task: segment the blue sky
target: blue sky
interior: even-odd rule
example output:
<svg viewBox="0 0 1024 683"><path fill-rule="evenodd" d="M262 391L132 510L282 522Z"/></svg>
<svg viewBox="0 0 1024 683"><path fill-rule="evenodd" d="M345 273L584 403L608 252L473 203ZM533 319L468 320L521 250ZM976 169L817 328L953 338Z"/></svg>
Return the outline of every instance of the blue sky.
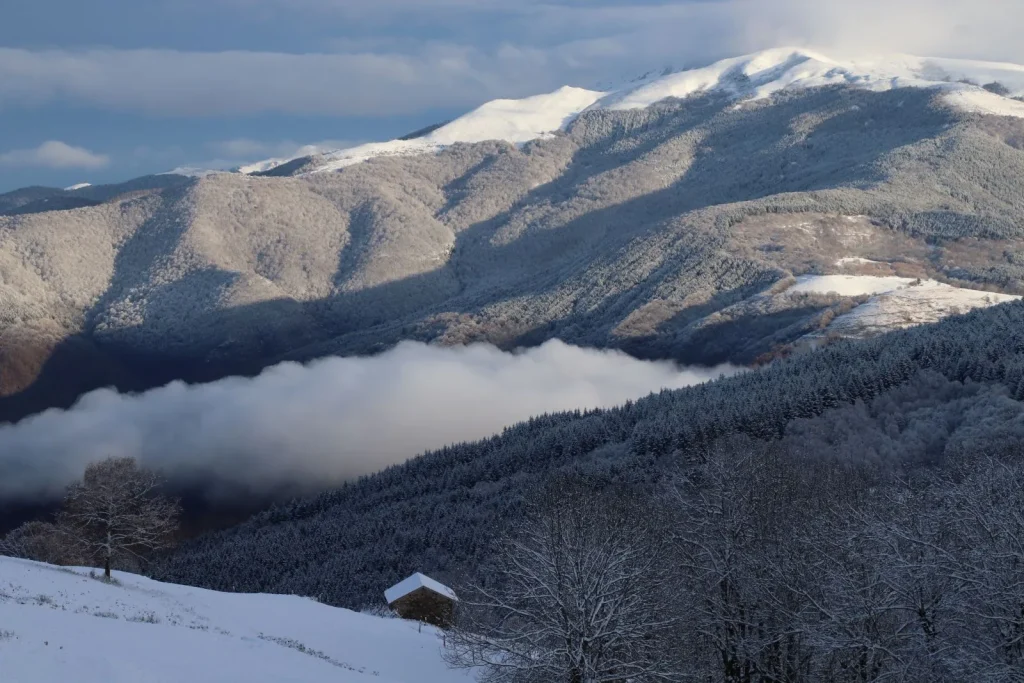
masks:
<svg viewBox="0 0 1024 683"><path fill-rule="evenodd" d="M591 87L667 66L680 67L776 45L800 44L846 51L881 50L1024 61L1024 47L1014 34L1024 22L1024 4L1017 0L578 0L89 0L9 0L0 23L0 191L32 184L64 186L79 182L108 182L187 165L225 165L290 154L303 145L335 146L393 137L459 114L487 100L546 92L566 83Z"/></svg>

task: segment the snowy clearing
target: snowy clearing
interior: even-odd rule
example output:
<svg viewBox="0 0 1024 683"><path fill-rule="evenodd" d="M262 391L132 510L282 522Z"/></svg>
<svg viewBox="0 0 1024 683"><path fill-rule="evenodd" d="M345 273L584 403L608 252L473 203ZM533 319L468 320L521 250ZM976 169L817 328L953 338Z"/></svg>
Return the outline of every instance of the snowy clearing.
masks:
<svg viewBox="0 0 1024 683"><path fill-rule="evenodd" d="M971 88L967 88L952 91L945 96L946 101L955 108L962 110L976 113L1019 118L1024 118L1024 101L1000 96L983 90Z"/></svg>
<svg viewBox="0 0 1024 683"><path fill-rule="evenodd" d="M785 292L792 294L812 293L823 294L835 293L844 296L874 295L893 291L910 285L914 280L910 278L845 275L827 275L823 276L810 275L797 277L797 283Z"/></svg>
<svg viewBox="0 0 1024 683"><path fill-rule="evenodd" d="M932 280L916 280L909 278L854 275L809 275L797 277L797 283L785 291L785 295L808 293L833 294L850 297L868 295L871 299L832 321L825 331L845 336L866 337L912 326L936 322L946 317L1021 299L1020 296L959 288ZM874 263L868 259L846 258L838 261L836 265L855 263Z"/></svg>
<svg viewBox="0 0 1024 683"><path fill-rule="evenodd" d="M924 280L918 285L892 289L880 294L846 314L838 317L828 326L827 331L847 336L870 336L917 325L936 322L946 317L968 312L977 308L987 307L1018 300L1020 296L958 288L931 280ZM895 278L875 278L880 279L899 279Z"/></svg>
<svg viewBox="0 0 1024 683"><path fill-rule="evenodd" d="M1024 96L1024 66L1006 63L920 57L896 54L865 59L837 60L810 49L783 47L719 61L709 66L677 72L631 84L607 92L564 86L554 92L517 100L503 99L492 101L418 139L369 143L346 149L324 152L325 162L310 173L334 171L375 157L433 153L453 144L499 140L520 144L564 130L573 119L588 109L624 110L645 108L668 98L682 98L705 92L720 91L742 101L763 99L783 90L843 85L877 91L906 87L936 88L945 92L944 99L951 106L965 111L1024 118L1024 103L1012 98ZM269 169L293 159L273 159L242 166L238 172L251 173ZM983 85L999 82L1006 90L1005 96L984 90ZM202 169L176 169L187 175L201 175Z"/></svg>
<svg viewBox="0 0 1024 683"><path fill-rule="evenodd" d="M291 596L223 593L159 582L115 571L118 586L89 577L89 569L72 570L0 556L0 679L7 683L166 683L315 683L322 681L336 683L453 683L473 681L470 671L448 669L441 659L439 634L433 628L402 620L380 618L322 605L310 599Z"/></svg>
<svg viewBox="0 0 1024 683"><path fill-rule="evenodd" d="M841 267L852 265L879 264L884 264L884 262L858 257L845 257L836 261L834 265Z"/></svg>

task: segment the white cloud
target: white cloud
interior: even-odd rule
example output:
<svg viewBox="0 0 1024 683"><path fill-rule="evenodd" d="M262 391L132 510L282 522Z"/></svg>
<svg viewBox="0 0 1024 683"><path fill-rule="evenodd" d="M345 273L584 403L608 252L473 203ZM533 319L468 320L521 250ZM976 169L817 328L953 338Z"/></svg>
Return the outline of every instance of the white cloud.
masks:
<svg viewBox="0 0 1024 683"><path fill-rule="evenodd" d="M51 410L10 426L0 426L0 502L52 496L81 474L88 462L111 456L134 456L146 465L164 469L174 481L204 488L208 494L239 492L261 493L321 489L408 459L424 450L491 435L507 425L547 412L617 405L663 388L676 388L711 379L732 369L682 368L669 363L639 361L622 353L581 349L556 341L513 355L484 344L452 349L407 342L379 356L364 358L330 358L304 366L288 362L269 369L255 379L231 378L205 385L172 384L137 396L102 390L86 395L70 411Z"/></svg>
<svg viewBox="0 0 1024 683"><path fill-rule="evenodd" d="M52 140L43 143L36 148L15 150L0 154L0 165L13 166L29 166L56 169L97 169L105 167L110 164L110 158L105 155L95 153L81 147L72 146L60 141Z"/></svg>

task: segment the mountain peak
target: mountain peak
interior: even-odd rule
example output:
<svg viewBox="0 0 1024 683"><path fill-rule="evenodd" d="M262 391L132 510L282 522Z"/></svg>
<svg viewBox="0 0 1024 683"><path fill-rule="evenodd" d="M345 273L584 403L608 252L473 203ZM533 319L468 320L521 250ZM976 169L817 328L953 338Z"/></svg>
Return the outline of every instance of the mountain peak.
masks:
<svg viewBox="0 0 1024 683"><path fill-rule="evenodd" d="M323 161L305 172L330 172L374 157L432 153L454 144L498 140L519 144L549 136L564 128L581 113L591 109L623 110L644 108L668 98L684 98L704 92L721 92L740 100L764 99L779 91L838 85L881 91L905 87L932 88L944 91L947 104L966 111L1024 118L1024 66L1006 63L922 57L898 54L838 60L810 48L781 47L721 60L706 66L675 71L669 69L653 70L621 86L598 90L564 86L552 92L519 99L496 99L419 137L366 144L341 150L321 151ZM242 166L237 171L247 174L261 172L294 159L273 159Z"/></svg>

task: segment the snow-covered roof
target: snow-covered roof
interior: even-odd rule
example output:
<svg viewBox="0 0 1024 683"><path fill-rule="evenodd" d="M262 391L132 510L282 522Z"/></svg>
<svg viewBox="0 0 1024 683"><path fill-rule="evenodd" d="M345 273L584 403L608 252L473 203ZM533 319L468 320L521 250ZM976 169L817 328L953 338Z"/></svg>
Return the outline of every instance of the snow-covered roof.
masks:
<svg viewBox="0 0 1024 683"><path fill-rule="evenodd" d="M426 588L436 593L440 594L453 600L458 600L452 589L422 574L417 572L400 582L385 591L385 597L389 605L390 604L420 588Z"/></svg>

